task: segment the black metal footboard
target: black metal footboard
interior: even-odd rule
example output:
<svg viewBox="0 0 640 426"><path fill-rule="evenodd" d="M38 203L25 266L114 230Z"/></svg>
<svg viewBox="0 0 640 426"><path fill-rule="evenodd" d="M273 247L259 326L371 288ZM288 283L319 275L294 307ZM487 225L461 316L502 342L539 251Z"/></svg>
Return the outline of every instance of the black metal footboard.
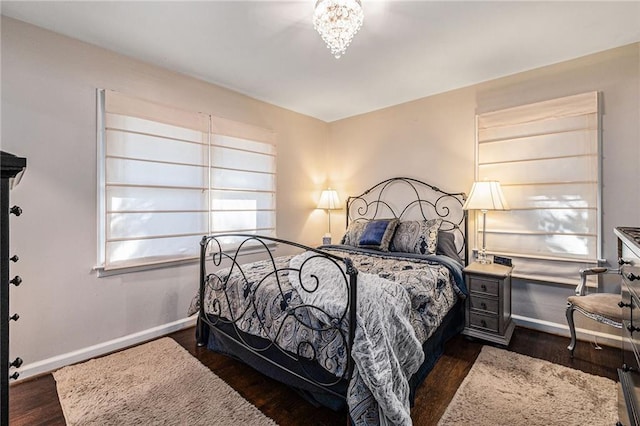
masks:
<svg viewBox="0 0 640 426"><path fill-rule="evenodd" d="M208 344L211 329L225 347L233 347L237 357L246 361L278 370L278 374L268 374L273 376L288 375L302 388L312 392L317 391L344 398L344 391L339 390L351 377L354 366L351 356L356 325L357 272L350 260L296 243L270 237L240 234L218 234L203 237L201 241L200 263L199 314L196 334L199 347ZM305 303L313 295L325 291L329 287L342 289L347 300L337 311L312 303ZM325 282L308 268L311 262L325 266L332 271L338 282ZM273 248L286 253L310 253L297 268L291 267L288 256L273 257ZM258 260L242 264L238 260L248 254ZM298 286L294 291L293 280Z"/></svg>

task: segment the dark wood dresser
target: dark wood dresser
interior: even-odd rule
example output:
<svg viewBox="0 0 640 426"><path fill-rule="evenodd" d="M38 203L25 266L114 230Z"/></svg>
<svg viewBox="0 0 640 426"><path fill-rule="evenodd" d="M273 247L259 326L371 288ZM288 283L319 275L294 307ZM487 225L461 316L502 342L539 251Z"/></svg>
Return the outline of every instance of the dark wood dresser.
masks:
<svg viewBox="0 0 640 426"><path fill-rule="evenodd" d="M640 228L618 227L613 230L618 239L618 255L620 267L622 300L621 305L625 316L622 329L623 349L623 365L618 371L619 381L619 424L627 426L640 426L640 290Z"/></svg>
<svg viewBox="0 0 640 426"><path fill-rule="evenodd" d="M10 262L17 262L18 258L15 254L10 257L9 242L9 219L10 213L19 216L22 211L18 206L9 207L9 191L18 181L26 166L26 159L0 151L0 170L1 174L0 185L0 202L1 206L0 215L1 238L0 245L0 275L1 279L0 288L0 319L3 323L0 328L0 425L9 425L9 380L17 378L19 374L15 371L11 374L10 369L21 367L22 359L18 357L10 362L9 355L9 324L12 320L17 321L19 317L16 313L10 316L9 307L10 285L18 286L23 280L18 276L10 277Z"/></svg>

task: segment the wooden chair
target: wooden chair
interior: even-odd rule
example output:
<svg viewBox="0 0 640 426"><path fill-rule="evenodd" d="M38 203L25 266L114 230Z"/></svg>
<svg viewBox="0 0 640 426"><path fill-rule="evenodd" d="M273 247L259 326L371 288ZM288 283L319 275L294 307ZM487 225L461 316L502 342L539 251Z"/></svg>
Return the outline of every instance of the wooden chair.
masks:
<svg viewBox="0 0 640 426"><path fill-rule="evenodd" d="M587 276L592 275L599 275L607 272L609 269L601 267L580 270L581 282L576 288L575 295L568 297L567 302L566 316L571 336L571 340L568 349L573 358L576 342L576 335L573 314L577 311L589 318L603 324L618 328L622 328L622 322L621 295L614 293L603 293L597 292L588 294L586 282Z"/></svg>

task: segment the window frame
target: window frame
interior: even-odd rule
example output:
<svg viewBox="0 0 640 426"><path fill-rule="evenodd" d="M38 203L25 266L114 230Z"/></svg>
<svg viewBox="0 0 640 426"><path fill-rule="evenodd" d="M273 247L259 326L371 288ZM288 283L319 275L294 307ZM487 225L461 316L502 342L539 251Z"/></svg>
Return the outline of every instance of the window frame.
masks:
<svg viewBox="0 0 640 426"><path fill-rule="evenodd" d="M591 185L588 193L592 198L583 209L593 210L592 218L584 222L592 224L595 240L592 252L588 251L589 256L581 258L576 254L566 256L542 253L538 254L524 251L493 249L491 243L487 244L488 252L496 255L513 257L515 267L512 275L517 278L535 281L574 285L579 282L579 269L602 264L602 246L603 242L602 221L602 152L601 97L599 92L589 92L581 94L534 103L476 115L475 174L476 180L489 179L501 181L504 190L509 189L510 183L516 187L524 185L536 186L578 184ZM569 154L556 158L552 154L536 156L536 152L517 160L493 161L486 156L481 160L482 145L495 142L508 144L509 142L522 143L519 139L555 137L562 138L573 131L564 130L550 131L538 134L532 133L491 138L480 133L488 128L490 135L494 128L497 136L501 132L500 125L509 126L535 126L546 121L569 119L574 117L584 117L585 126L575 131L592 132L595 140L584 144L589 149L594 148L595 153ZM495 163L500 170L500 163L513 163L512 167L518 167L517 163L530 162L538 162L543 163L563 158L567 161L580 157L591 157L587 165L595 163L594 168L588 167L594 175L582 182L560 181L516 184L508 181L504 184L499 177L486 172ZM487 220L487 235L511 234L511 236L524 235L529 231L534 235L542 235L539 230L525 228L526 218L523 222L510 218L511 224L523 224L521 231L507 231L491 225L491 220ZM572 206L543 208L522 207L515 210L572 210ZM482 232L476 215L476 230L474 236L476 244ZM546 267L545 274L532 273L539 265ZM480 120L484 119L490 122L496 117L499 124L488 125ZM581 234L568 232L564 234L558 233L553 234L568 236ZM492 214L510 214L511 212L488 212ZM526 121L520 121L525 114L530 114ZM523 266L523 271L518 271L518 262ZM485 166L484 175L481 171L481 166ZM512 205L507 194L507 202Z"/></svg>
<svg viewBox="0 0 640 426"><path fill-rule="evenodd" d="M223 188L222 191L254 193L262 192L269 194L263 202L268 204L263 208L250 210L257 213L266 212L266 219L271 226L263 229L259 228L249 230L229 229L228 233L254 233L259 236L261 231L267 231L268 236L277 237L277 191L277 149L275 133L270 130L205 114L186 111L136 98L106 89L97 89L96 103L97 119L97 206L97 262L94 268L98 277L162 268L179 266L194 263L199 257L197 248L193 253L182 256L178 253L164 257L135 257L121 263L110 263L107 258L108 230L108 214L115 214L107 211L109 189L127 185L117 184L110 185L107 181L107 114L118 114L139 119L152 121L156 123L189 129L193 127L147 117L141 114L140 107L136 102L161 111L165 108L169 111L178 111L177 116L183 115L198 114L198 118L207 117L206 130L203 135L204 152L198 155L203 165L191 164L193 168L203 167L203 196L202 214L206 215L206 230L200 235L204 236L215 232L213 215L217 211L214 207L213 194L221 191L215 187L212 176L215 169L212 159L215 155L216 146L215 140L218 136L243 140L244 143L254 144L263 151L257 155L263 155L264 160L259 160L257 166L269 169L263 173L269 175L268 190ZM133 101L132 110L139 110L132 114L124 114L113 110L107 111L107 99L116 99L115 104L123 99ZM166 235L154 235L145 239L162 239L178 237L170 233ZM256 248L247 247L242 249L242 256L254 253ZM249 167L235 169L240 172L253 173L257 170ZM251 152L232 145L223 149ZM123 240L134 241L141 239L131 235L123 237ZM156 187L151 184L139 186L152 189ZM159 164L157 159L152 159L152 163ZM178 186L170 189L180 191ZM274 250L275 244L268 247ZM266 161L265 166L260 163Z"/></svg>

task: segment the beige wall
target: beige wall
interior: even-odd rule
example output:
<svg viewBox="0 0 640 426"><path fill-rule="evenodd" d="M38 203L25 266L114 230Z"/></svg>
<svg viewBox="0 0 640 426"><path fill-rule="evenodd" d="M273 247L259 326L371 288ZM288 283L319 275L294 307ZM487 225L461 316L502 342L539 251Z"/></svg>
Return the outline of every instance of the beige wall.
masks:
<svg viewBox="0 0 640 426"><path fill-rule="evenodd" d="M22 260L11 270L25 279L22 287L11 291L11 311L21 313L20 321L11 327L11 354L24 358L27 366L44 362L45 367L55 365L51 357L62 356L60 363L73 358L67 355L76 349L87 355L89 347L124 338L182 319L198 283L195 265L97 279L92 270L96 260L96 154L95 89L99 87L272 129L278 133L278 236L315 246L326 229L326 215L313 209L321 188L331 184L343 195L357 193L378 181L397 175L420 178L451 192L468 191L474 178L474 117L476 113L593 90L604 92L604 203L605 255L611 262L616 256L612 227L620 225L640 225L640 193L635 186L640 180L640 44L633 45L330 123L326 123L267 104L211 84L164 70L36 27L2 17L2 149L28 157L28 169L20 186L12 192L12 201L23 207L25 214L12 221L12 253L18 253ZM571 288L517 281L514 294L515 314L546 324L563 324L564 302ZM332 219L334 240L344 228L344 213L338 212Z"/></svg>
<svg viewBox="0 0 640 426"><path fill-rule="evenodd" d="M373 184L393 176L404 176L422 179L448 192L466 192L473 179L474 143L474 117L475 105L472 91L468 88L426 98L343 120L330 123L331 157L329 161L329 178L342 194L358 194L367 189ZM344 212L340 224L345 225Z"/></svg>
<svg viewBox="0 0 640 426"><path fill-rule="evenodd" d="M185 318L189 303L197 288L197 268L195 264L187 266L99 278L91 271L96 261L96 88L105 88L189 110L201 111L277 131L278 171L277 228L280 237L316 246L325 231L326 216L313 208L325 181L327 123L261 102L228 90L155 67L3 16L1 25L2 83L2 149L28 158L28 168L21 183L11 194L12 202L23 207L24 215L12 220L11 251L20 255L20 261L10 271L23 277L23 285L11 291L11 311L20 313L20 320L11 326L11 353L24 359L26 368L32 363L113 340Z"/></svg>
<svg viewBox="0 0 640 426"><path fill-rule="evenodd" d="M475 134L475 114L591 91L601 91L603 100L603 203L604 257L615 267L617 256L616 240L611 229L617 226L640 226L640 166L640 43L631 45L503 78L339 121L330 124L331 155L329 175L344 192L360 192L379 180L398 175L403 175L424 180L450 192L469 191L474 177ZM557 332L563 332L566 298L573 290L565 286L516 281L514 285L514 314L526 317L520 322ZM617 291L615 275L607 278L609 291Z"/></svg>

